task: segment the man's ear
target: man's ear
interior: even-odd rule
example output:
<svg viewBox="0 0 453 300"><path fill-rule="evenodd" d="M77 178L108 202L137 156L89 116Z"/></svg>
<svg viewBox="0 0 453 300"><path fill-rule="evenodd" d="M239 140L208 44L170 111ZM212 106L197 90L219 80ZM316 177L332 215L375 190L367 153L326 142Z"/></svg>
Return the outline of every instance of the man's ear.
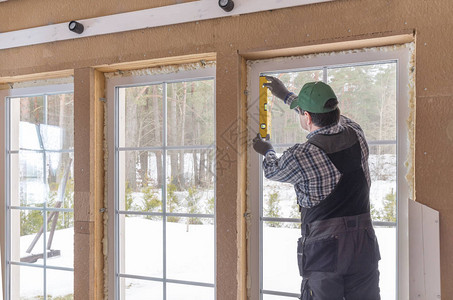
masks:
<svg viewBox="0 0 453 300"><path fill-rule="evenodd" d="M306 111L304 111L304 113L307 125L310 126L312 123L312 119L310 114Z"/></svg>

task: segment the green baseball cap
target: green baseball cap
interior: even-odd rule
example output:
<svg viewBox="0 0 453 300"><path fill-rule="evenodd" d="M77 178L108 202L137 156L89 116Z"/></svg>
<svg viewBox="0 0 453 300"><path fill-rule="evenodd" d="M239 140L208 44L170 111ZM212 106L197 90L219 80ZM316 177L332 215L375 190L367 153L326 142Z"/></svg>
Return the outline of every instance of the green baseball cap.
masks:
<svg viewBox="0 0 453 300"><path fill-rule="evenodd" d="M315 82L310 82L305 84L302 88L297 98L291 103L290 108L293 109L299 106L302 110L314 113L326 113L334 110L338 107L328 108L324 108L325 103L332 98L337 99L336 95L330 86L320 81Z"/></svg>

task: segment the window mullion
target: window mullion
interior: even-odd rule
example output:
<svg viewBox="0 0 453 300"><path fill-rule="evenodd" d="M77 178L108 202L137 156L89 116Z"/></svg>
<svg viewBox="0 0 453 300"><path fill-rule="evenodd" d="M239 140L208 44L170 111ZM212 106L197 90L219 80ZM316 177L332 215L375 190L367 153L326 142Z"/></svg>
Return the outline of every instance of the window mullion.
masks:
<svg viewBox="0 0 453 300"><path fill-rule="evenodd" d="M47 205L47 197L44 198L43 213L43 243L42 247L43 255L43 262L44 266L43 271L43 283L44 299L47 299L47 283L46 285L47 277L47 269L46 271L47 263ZM39 125L37 134L38 136L41 148L43 151L42 158L43 156L43 184L46 185L47 173L47 164L46 149L42 138L40 126ZM48 102L46 93L43 98L43 124L48 124L47 107Z"/></svg>
<svg viewBox="0 0 453 300"><path fill-rule="evenodd" d="M263 289L263 260L264 262L263 255L264 251L263 230L263 203L264 199L263 186L264 179L263 177L264 175L262 167L263 158L260 155L259 160L259 171L260 169L259 175L260 173L259 182L259 244L260 242L259 251L259 274L260 278L259 283L260 292L259 294L260 300L263 300L263 293L261 292Z"/></svg>
<svg viewBox="0 0 453 300"><path fill-rule="evenodd" d="M120 254L119 250L120 248L119 227L119 216L118 212L119 208L119 201L118 197L119 193L119 142L119 127L120 129L119 120L119 100L119 89L115 87L114 118L115 120L114 125L114 147L115 151L114 158L114 182L115 180L114 189L114 230L115 240L114 244L115 248L115 264L114 268L115 276L115 298L116 300L120 299L120 276L119 278L120 270Z"/></svg>
<svg viewBox="0 0 453 300"><path fill-rule="evenodd" d="M163 137L162 135L163 143L162 161L163 165L162 168L163 172L162 185L162 195L163 227L163 288L163 299L166 300L167 288L166 284L167 276L167 253L166 244L167 240L166 235L166 217L167 187L166 179L167 177L167 116L167 84L165 81L163 84L163 124L162 128L163 132Z"/></svg>
<svg viewBox="0 0 453 300"><path fill-rule="evenodd" d="M47 262L47 199L45 199L43 210L43 246L42 244L43 252L43 266L44 264L43 273L43 282L44 288L43 286L44 295L44 299L47 299L47 291L46 286L47 274L46 270Z"/></svg>
<svg viewBox="0 0 453 300"><path fill-rule="evenodd" d="M11 150L10 135L11 135L10 131L11 127L10 124L11 120L10 103L11 99L6 97L6 147L7 151L6 156L6 168L7 172L6 176L6 216L5 220L6 236L6 253L5 257L6 279L6 299L8 299L12 296L10 295L11 291L11 267L10 263L11 259L11 223L11 200L10 202L11 187L10 180L11 182L10 170Z"/></svg>

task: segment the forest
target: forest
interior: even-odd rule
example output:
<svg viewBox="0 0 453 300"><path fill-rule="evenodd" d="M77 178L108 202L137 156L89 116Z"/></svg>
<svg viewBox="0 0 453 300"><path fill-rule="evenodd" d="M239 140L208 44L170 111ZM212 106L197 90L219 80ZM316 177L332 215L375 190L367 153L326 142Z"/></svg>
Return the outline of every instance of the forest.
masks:
<svg viewBox="0 0 453 300"><path fill-rule="evenodd" d="M121 196L120 209L127 211L162 212L165 200L165 210L171 213L214 214L216 154L215 139L215 84L213 78L189 81L162 83L120 88L119 97L118 142ZM374 185L384 182L384 192L372 194L372 212L376 220L395 221L396 185L396 63L389 62L376 64L271 74L281 79L289 89L297 94L305 82L321 80L327 71L327 81L334 89L339 99L341 112L361 125L370 144L370 171ZM17 194L21 206L54 207L73 208L73 177L69 176L62 204L58 204L57 192L67 165L73 161L73 94L60 94L11 99L20 109L20 128L19 141L10 145L19 145L20 188ZM300 127L297 114L292 111L279 99L273 98L271 103L272 123L272 144L282 152L288 145L304 142L306 134ZM279 207L279 195L285 192L273 186L271 191L265 193L265 214L274 217L293 217L297 214L287 212L289 208ZM26 235L37 231L42 225L42 211L21 210L21 234ZM58 228L66 228L73 225L72 213L60 213ZM295 207L291 203L290 210Z"/></svg>

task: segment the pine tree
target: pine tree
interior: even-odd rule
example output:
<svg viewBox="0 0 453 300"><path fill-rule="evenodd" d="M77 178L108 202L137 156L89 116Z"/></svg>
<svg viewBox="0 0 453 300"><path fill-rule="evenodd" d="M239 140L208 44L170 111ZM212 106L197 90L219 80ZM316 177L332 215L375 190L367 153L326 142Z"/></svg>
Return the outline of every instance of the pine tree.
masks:
<svg viewBox="0 0 453 300"><path fill-rule="evenodd" d="M267 204L265 210L266 217L277 218L281 217L279 204L280 204L279 192L274 190L268 194ZM270 227L281 227L281 223L279 222L272 221L268 223Z"/></svg>
<svg viewBox="0 0 453 300"><path fill-rule="evenodd" d="M199 213L198 204L200 197L196 188L196 187L193 186L188 189L188 193L187 202L188 213L193 214ZM187 226L186 230L188 233L189 229L189 224L202 224L200 220L198 218L194 218L190 217L192 218L187 218Z"/></svg>
<svg viewBox="0 0 453 300"><path fill-rule="evenodd" d="M171 179L169 184L167 184L167 209L169 213L175 212L177 208L180 204L179 199L176 194L177 186L173 183L173 179ZM170 216L166 218L168 222L175 222L175 223L179 222L180 218L178 217Z"/></svg>
<svg viewBox="0 0 453 300"><path fill-rule="evenodd" d="M390 193L386 194L385 198L383 200L383 207L380 209L376 209L376 208L372 203L371 206L371 215L373 220L375 221L392 222L396 222L396 193L394 193L393 188Z"/></svg>
<svg viewBox="0 0 453 300"><path fill-rule="evenodd" d="M394 222L396 222L396 192L395 194L392 188L391 192L386 195L384 200L383 213L383 221Z"/></svg>
<svg viewBox="0 0 453 300"><path fill-rule="evenodd" d="M157 211L161 211L162 203L162 202L158 197L155 190L150 186L149 186L142 188L143 196L141 211L147 212L151 212L156 211L157 207ZM151 216L146 216L146 219L148 219L152 220L154 218Z"/></svg>

